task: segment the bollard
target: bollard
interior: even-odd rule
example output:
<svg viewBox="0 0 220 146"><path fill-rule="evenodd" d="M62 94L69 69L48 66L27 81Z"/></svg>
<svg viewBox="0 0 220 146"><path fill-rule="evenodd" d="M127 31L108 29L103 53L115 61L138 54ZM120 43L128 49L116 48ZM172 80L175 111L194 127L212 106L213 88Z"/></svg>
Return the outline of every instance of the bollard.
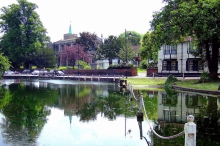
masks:
<svg viewBox="0 0 220 146"><path fill-rule="evenodd" d="M153 79L155 76L154 75L154 71L153 74Z"/></svg>
<svg viewBox="0 0 220 146"><path fill-rule="evenodd" d="M196 124L192 121L194 121L194 117L193 115L189 115L187 118L187 121L189 122L185 123L184 127L185 137L185 146L196 146Z"/></svg>
<svg viewBox="0 0 220 146"><path fill-rule="evenodd" d="M183 74L183 80L185 77L183 72Z"/></svg>

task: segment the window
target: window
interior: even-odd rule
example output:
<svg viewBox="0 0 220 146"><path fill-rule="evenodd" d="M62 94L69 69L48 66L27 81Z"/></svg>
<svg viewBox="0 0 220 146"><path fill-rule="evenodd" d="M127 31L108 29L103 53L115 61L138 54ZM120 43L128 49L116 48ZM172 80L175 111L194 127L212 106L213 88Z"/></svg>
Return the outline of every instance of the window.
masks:
<svg viewBox="0 0 220 146"><path fill-rule="evenodd" d="M177 54L177 47L175 46L164 45L164 54L166 55L173 54Z"/></svg>
<svg viewBox="0 0 220 146"><path fill-rule="evenodd" d="M167 46L166 44L165 50L165 54L170 54L170 46Z"/></svg>
<svg viewBox="0 0 220 146"><path fill-rule="evenodd" d="M163 61L163 65L162 68L163 66L162 70L173 71L179 70L178 69L178 62L175 60L171 60L173 61Z"/></svg>
<svg viewBox="0 0 220 146"><path fill-rule="evenodd" d="M186 71L194 71L203 70L203 67L202 60L189 60L187 61L186 62Z"/></svg>
<svg viewBox="0 0 220 146"><path fill-rule="evenodd" d="M171 54L177 54L177 47L175 46L171 46Z"/></svg>

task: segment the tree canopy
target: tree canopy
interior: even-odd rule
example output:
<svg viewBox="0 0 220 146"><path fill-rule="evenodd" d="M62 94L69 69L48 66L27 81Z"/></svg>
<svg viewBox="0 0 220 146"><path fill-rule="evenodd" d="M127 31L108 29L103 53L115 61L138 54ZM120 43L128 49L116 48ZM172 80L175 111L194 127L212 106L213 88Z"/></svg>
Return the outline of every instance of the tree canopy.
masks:
<svg viewBox="0 0 220 146"><path fill-rule="evenodd" d="M149 60L153 60L154 62L157 61L158 57L158 53L159 47L155 45L157 43L155 43L153 38L153 34L149 32L147 32L144 36L142 40L141 39L140 55L140 56L142 60L146 59Z"/></svg>
<svg viewBox="0 0 220 146"><path fill-rule="evenodd" d="M100 58L100 56L103 58L105 58L109 60L109 65L113 64L112 63L112 59L114 59L118 58L118 54L121 47L122 49L122 43L120 39L115 36L111 35L108 38L104 39L104 42L100 44L100 47L97 52L97 56L98 54Z"/></svg>
<svg viewBox="0 0 220 146"><path fill-rule="evenodd" d="M90 58L89 58L87 53L85 52L84 51L83 47L80 45L78 44L74 46L65 46L63 50L61 52L59 56L62 63L65 63L69 65L72 65L74 69L75 64L77 60L82 60L86 62L91 62Z"/></svg>
<svg viewBox="0 0 220 146"><path fill-rule="evenodd" d="M9 61L7 57L3 56L2 52L1 54L0 52L0 75L1 77L4 73L4 71L7 71L11 66Z"/></svg>
<svg viewBox="0 0 220 146"><path fill-rule="evenodd" d="M21 65L25 65L26 67L34 61L32 60L36 55L36 51L43 48L46 48L46 44L50 43L49 42L49 37L45 35L47 33L45 28L40 20L39 16L35 10L38 8L36 4L29 2L25 0L17 0L18 4L14 4L10 5L7 7L2 7L1 10L2 14L0 16L0 29L2 34L3 32L3 35L0 40L0 44L1 52L5 52L4 53L9 59L14 67L18 67Z"/></svg>
<svg viewBox="0 0 220 146"><path fill-rule="evenodd" d="M92 51L97 51L98 46L99 42L97 35L94 33L87 32L83 32L79 34L81 35L80 36L76 41L77 44L81 44L83 47L85 52Z"/></svg>
<svg viewBox="0 0 220 146"><path fill-rule="evenodd" d="M155 36L158 45L167 44L175 44L183 42L186 37L190 36L195 44L196 48L195 52L207 62L210 75L211 78L214 79L218 78L218 63L219 59L220 35L220 0L204 0L200 1L196 0L163 0L168 4L158 12L153 13L153 19L151 22L151 27Z"/></svg>
<svg viewBox="0 0 220 146"><path fill-rule="evenodd" d="M126 31L126 35L128 42L130 42L133 46L138 45L140 45L140 42L142 38L142 35L134 31ZM125 31L123 34L122 32L119 36L119 37L124 38L125 38ZM128 36L129 34L129 38Z"/></svg>
<svg viewBox="0 0 220 146"><path fill-rule="evenodd" d="M131 43L129 43L128 46L123 46L120 50L118 54L118 57L125 62L131 60L133 60L135 58L136 54L133 48L132 47Z"/></svg>

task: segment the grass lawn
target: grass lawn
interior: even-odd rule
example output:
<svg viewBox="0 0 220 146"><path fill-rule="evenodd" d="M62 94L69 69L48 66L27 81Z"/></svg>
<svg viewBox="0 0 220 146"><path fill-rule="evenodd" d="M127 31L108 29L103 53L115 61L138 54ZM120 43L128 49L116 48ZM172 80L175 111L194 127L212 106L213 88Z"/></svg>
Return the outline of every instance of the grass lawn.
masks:
<svg viewBox="0 0 220 146"><path fill-rule="evenodd" d="M166 79L152 78L127 78L127 82L131 84L132 85L151 85L149 86L156 85L163 85L165 83Z"/></svg>
<svg viewBox="0 0 220 146"><path fill-rule="evenodd" d="M218 89L219 83L220 85L219 81L215 81L206 83L198 83L199 80L197 79L188 79L184 80L180 80L174 84L181 87L196 89L206 90L210 90L217 91ZM166 80L167 79L153 78L127 78L127 82L131 84L131 85L148 86L160 86L165 84Z"/></svg>
<svg viewBox="0 0 220 146"><path fill-rule="evenodd" d="M182 80L175 83L175 85L182 87L197 89L206 90L212 90L216 91L218 90L219 82L220 81L216 81L205 83L198 83L198 79L196 80Z"/></svg>

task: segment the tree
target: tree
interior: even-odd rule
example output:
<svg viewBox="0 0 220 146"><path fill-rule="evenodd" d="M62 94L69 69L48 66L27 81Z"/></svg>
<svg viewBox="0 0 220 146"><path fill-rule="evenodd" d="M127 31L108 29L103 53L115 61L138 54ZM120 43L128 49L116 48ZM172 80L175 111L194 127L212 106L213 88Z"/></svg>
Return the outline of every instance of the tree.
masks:
<svg viewBox="0 0 220 146"><path fill-rule="evenodd" d="M154 62L157 61L158 57L158 51L160 47L155 46L154 40L153 40L152 36L153 34L149 32L147 32L144 36L142 40L141 39L140 55L142 60L146 59L149 60L153 60Z"/></svg>
<svg viewBox="0 0 220 146"><path fill-rule="evenodd" d="M2 52L1 54L0 52L0 75L1 77L4 73L4 71L8 70L10 67L11 66L9 61L7 57L3 56Z"/></svg>
<svg viewBox="0 0 220 146"><path fill-rule="evenodd" d="M76 41L77 44L81 44L83 47L85 52L92 51L97 51L98 45L99 43L97 38L98 38L96 34L94 32L93 34L88 32L84 32L80 33L80 36Z"/></svg>
<svg viewBox="0 0 220 146"><path fill-rule="evenodd" d="M130 43L127 47L125 46L122 47L119 52L118 57L124 61L125 63L126 61L127 60L133 60L134 59L136 55L133 48L132 48Z"/></svg>
<svg viewBox="0 0 220 146"><path fill-rule="evenodd" d="M103 58L105 58L109 60L109 65L113 64L112 63L112 59L118 58L118 54L120 49L122 45L122 44L121 40L116 37L117 36L110 35L108 38L104 39L104 43L101 44L99 50L98 48L97 54L99 54L99 58L101 56Z"/></svg>
<svg viewBox="0 0 220 146"><path fill-rule="evenodd" d="M132 46L140 45L140 42L142 38L142 35L134 31L128 31L126 32L128 36L128 34L132 34L130 35L129 35L128 39L127 37L128 41L129 42L133 45ZM125 37L125 33L122 33L118 36L124 39Z"/></svg>
<svg viewBox="0 0 220 146"><path fill-rule="evenodd" d="M220 56L219 57L220 39L220 35L219 37L220 31L220 1L216 0L205 0L201 1L195 0L163 0L168 4L159 12L154 13L152 23L151 21L151 26L157 39L157 44L166 44L170 45L171 44L175 44L183 42L186 37L190 36L192 39L196 48L195 53L204 59L208 64L209 74L212 79L218 79L218 63Z"/></svg>
<svg viewBox="0 0 220 146"><path fill-rule="evenodd" d="M23 64L26 68L28 68L32 61L32 59L38 49L43 48L45 48L47 43L49 42L49 37L46 36L46 30L43 26L42 22L40 20L39 16L35 10L37 9L37 5L33 3L28 2L25 0L17 0L19 4L14 4L10 5L7 7L2 7L1 10L4 13L0 15L0 28L3 35L1 38L0 45L1 51L5 53L5 54L9 59L14 67L18 67Z"/></svg>
<svg viewBox="0 0 220 146"><path fill-rule="evenodd" d="M82 60L86 62L91 62L91 61L87 53L85 52L84 51L82 46L77 44L78 45L72 46L65 46L63 50L61 52L59 56L62 63L66 63L72 65L74 69L75 64L77 60Z"/></svg>
<svg viewBox="0 0 220 146"><path fill-rule="evenodd" d="M33 58L32 62L33 60L33 65L37 65L35 66L42 68L47 68L55 66L57 62L57 58L54 50L53 49L45 48L41 48L43 49L38 49L36 53L36 57L34 58Z"/></svg>

